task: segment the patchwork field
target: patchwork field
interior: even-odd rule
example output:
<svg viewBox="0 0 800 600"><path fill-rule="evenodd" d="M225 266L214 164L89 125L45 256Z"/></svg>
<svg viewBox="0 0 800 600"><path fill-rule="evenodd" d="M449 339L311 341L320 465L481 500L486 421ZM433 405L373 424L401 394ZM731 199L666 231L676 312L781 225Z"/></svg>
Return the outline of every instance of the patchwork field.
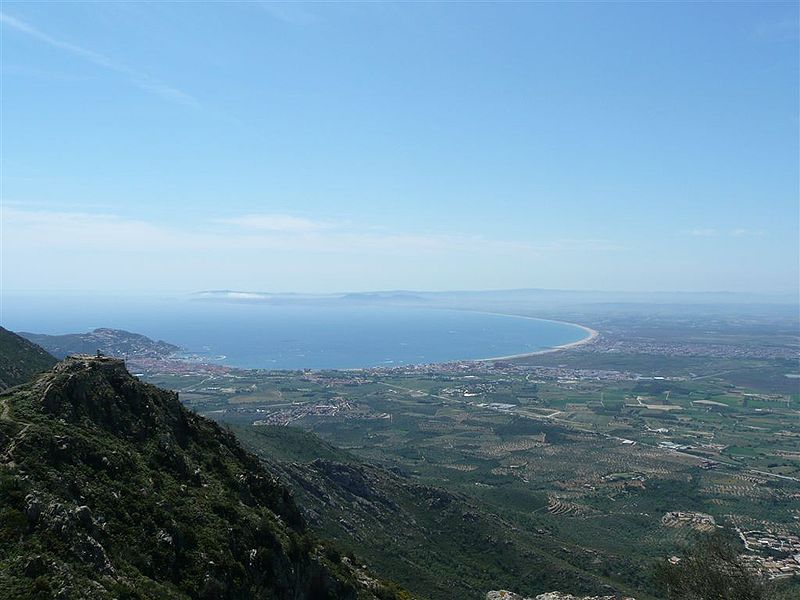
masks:
<svg viewBox="0 0 800 600"><path fill-rule="evenodd" d="M465 512L502 523L487 543L494 567L466 597L480 597L482 584L509 587L528 594L540 593L554 583L579 593L601 584L645 598L658 595L649 578L654 562L675 555L697 535L717 530L729 532L756 569L797 591L800 564L792 558L800 550L800 420L798 380L784 375L798 371L797 364L764 341L754 342L750 332L747 347L724 356L666 356L598 346L525 358L513 362L473 363L331 372L236 371L213 374L146 373L148 380L180 391L182 400L198 412L246 430L288 425L314 433L356 460L401 474L408 485L424 485L454 494L473 507ZM416 562L408 545L395 544L394 562L381 547L364 544L370 556L411 589L421 570L408 565L425 564L445 578L456 575L457 565L439 556ZM343 523L326 518L323 504L317 519L327 535L344 539L357 530L367 539L382 525L342 516ZM542 580L541 570L519 568L521 556L547 556L549 568L559 573L559 581ZM735 337L713 343L740 349L742 341ZM417 550L435 542L419 535Z"/></svg>

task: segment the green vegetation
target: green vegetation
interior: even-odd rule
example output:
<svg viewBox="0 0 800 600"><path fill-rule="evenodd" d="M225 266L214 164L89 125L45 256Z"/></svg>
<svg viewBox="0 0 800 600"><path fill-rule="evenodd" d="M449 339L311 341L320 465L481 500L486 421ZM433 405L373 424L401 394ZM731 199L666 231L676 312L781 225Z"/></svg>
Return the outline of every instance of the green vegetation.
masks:
<svg viewBox="0 0 800 600"><path fill-rule="evenodd" d="M0 433L8 469L2 470L0 549L0 588L48 597L58 587L79 595L98 582L109 596L282 597L291 584L311 598L322 588L329 597L408 597L391 583L379 583L358 565L366 563L421 598L482 600L488 590L506 588L531 596L553 590L592 595L617 592L645 600L660 598L739 598L736 591L778 599L797 597L800 583L793 554L800 552L797 522L800 512L800 429L797 361L785 357L796 341L781 324L770 329L751 323L717 323L701 336L693 322L668 328L643 318L631 339L610 316L604 323L610 333L595 346L494 364L463 364L337 372L244 371L167 361L143 361L136 366L149 381L177 391L187 407L223 423L224 429L180 408L174 396L137 382L116 369L74 373L65 367L3 397ZM267 582L253 571L249 552L254 549L273 566ZM687 551L697 534L722 531L726 545L702 541ZM280 574L309 573L287 585ZM722 570L693 558L706 555ZM243 451L233 435L260 460ZM731 588L714 596L719 583Z"/></svg>
<svg viewBox="0 0 800 600"><path fill-rule="evenodd" d="M180 350L178 346L162 341L153 340L143 335L122 330L106 328L99 328L86 333L51 335L21 332L21 336L45 349L54 356L60 359L73 354L88 354L93 355L98 351L107 356L150 358L160 358L168 356Z"/></svg>
<svg viewBox="0 0 800 600"><path fill-rule="evenodd" d="M553 537L539 532L518 530L482 503L462 493L452 493L432 485L424 485L400 469L383 468L361 461L353 453L337 449L313 435L291 427L260 426L234 428L244 445L268 464L271 471L280 473L282 481L292 489L299 505L312 526L343 549L365 559L367 563L421 597L434 599L481 598L500 583L515 583L533 589L588 591L600 589L609 582L559 557L562 552ZM306 458L301 462L285 453L289 448L297 448Z"/></svg>
<svg viewBox="0 0 800 600"><path fill-rule="evenodd" d="M748 551L737 537L735 543L767 577L785 576L799 545L796 522L800 511L799 393L797 361L781 357L797 344L785 325L699 321L673 325L642 318L629 339L618 318L603 321L612 332L604 344L495 364L463 364L340 372L237 371L199 374L147 372L148 379L180 391L182 400L199 412L232 425L238 437L292 488L311 526L411 590L427 597L446 599L456 588L460 597L480 599L488 589L508 588L529 596L556 589L583 594L615 590L643 599L662 596L652 577L653 564L679 553L698 530L740 531L752 544ZM794 576L783 585L797 595L800 577ZM765 536L775 540L775 550L758 545Z"/></svg>
<svg viewBox="0 0 800 600"><path fill-rule="evenodd" d="M661 587L668 600L778 600L782 598L789 600L791 591L779 582L766 582L754 574L752 570L741 558L735 543L719 533L699 538L694 544L685 549L681 556L671 561L661 561L656 568L655 579Z"/></svg>
<svg viewBox="0 0 800 600"><path fill-rule="evenodd" d="M27 382L36 375L45 371L55 365L56 359L38 346L12 332L0 327L0 390Z"/></svg>
<svg viewBox="0 0 800 600"><path fill-rule="evenodd" d="M380 583L330 545L321 543L309 532L289 492L227 431L182 407L174 394L134 380L119 361L108 359L70 359L30 384L1 395L0 453L0 598L353 598L407 598L405 593L394 585Z"/></svg>

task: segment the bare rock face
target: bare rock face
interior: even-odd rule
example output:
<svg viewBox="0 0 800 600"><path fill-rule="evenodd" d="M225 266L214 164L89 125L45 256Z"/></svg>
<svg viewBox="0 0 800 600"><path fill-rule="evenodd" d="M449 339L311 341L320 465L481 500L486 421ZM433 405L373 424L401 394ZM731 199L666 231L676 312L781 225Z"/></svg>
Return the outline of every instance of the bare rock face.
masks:
<svg viewBox="0 0 800 600"><path fill-rule="evenodd" d="M486 596L486 600L531 600L529 599L525 599L521 596L512 592L504 590L500 590L498 591L492 591L488 592Z"/></svg>
<svg viewBox="0 0 800 600"><path fill-rule="evenodd" d="M486 596L486 600L635 600L634 598L617 596L618 595L588 596L579 597L573 595L555 591L537 595L533 598L525 598L515 593L505 590L489 591Z"/></svg>

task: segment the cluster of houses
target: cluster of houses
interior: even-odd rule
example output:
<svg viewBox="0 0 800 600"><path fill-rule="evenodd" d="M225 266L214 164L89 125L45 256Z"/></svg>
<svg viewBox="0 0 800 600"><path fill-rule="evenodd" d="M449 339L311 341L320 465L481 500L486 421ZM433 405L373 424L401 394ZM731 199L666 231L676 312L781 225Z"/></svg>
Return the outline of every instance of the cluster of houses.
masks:
<svg viewBox="0 0 800 600"><path fill-rule="evenodd" d="M743 559L757 571L770 578L780 578L800 575L800 536L787 533L778 534L769 530L754 530L744 531L737 528L739 535L748 551L761 553L744 555Z"/></svg>

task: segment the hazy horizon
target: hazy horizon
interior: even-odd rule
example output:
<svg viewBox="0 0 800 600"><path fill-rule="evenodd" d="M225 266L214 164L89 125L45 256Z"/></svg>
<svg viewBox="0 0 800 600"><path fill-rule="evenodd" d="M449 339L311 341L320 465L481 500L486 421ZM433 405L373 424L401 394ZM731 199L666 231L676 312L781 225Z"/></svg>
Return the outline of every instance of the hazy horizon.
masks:
<svg viewBox="0 0 800 600"><path fill-rule="evenodd" d="M413 294L434 295L461 294L512 294L528 292L532 293L590 295L630 297L664 296L671 297L708 297L754 299L763 298L795 304L800 302L800 296L793 291L781 292L759 292L720 290L706 290L628 289L550 288L535 287L466 289L446 288L437 289L409 288L391 288L335 289L327 291L319 291L276 289L237 289L229 288L207 289L178 289L174 288L131 290L118 290L99 287L79 289L37 288L2 289L5 294L13 296L22 296L31 294L77 296L112 296L125 295L133 298L140 297L167 297L172 296L189 298L215 294L234 294L260 296L276 296L339 297L351 295Z"/></svg>
<svg viewBox="0 0 800 600"><path fill-rule="evenodd" d="M693 292L715 290L797 295L800 291L798 92L798 6L794 4L466 4L302 3L156 4L4 2L0 18L3 90L1 151L2 290L99 290L124 293L170 290L238 289L317 293L403 289L456 290L525 288Z"/></svg>

